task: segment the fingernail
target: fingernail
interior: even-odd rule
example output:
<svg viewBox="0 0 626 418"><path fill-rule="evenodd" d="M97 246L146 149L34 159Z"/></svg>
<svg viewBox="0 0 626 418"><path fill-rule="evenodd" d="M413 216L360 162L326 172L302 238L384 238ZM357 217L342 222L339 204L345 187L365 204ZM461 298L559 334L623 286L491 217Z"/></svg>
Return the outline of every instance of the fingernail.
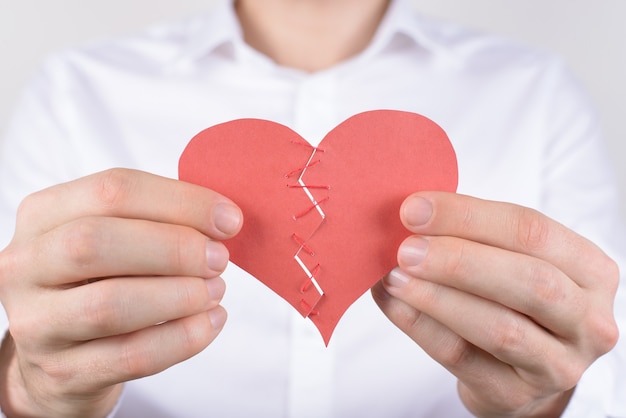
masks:
<svg viewBox="0 0 626 418"><path fill-rule="evenodd" d="M424 198L417 196L413 196L406 201L403 207L403 215L405 222L411 226L420 226L426 224L431 218L433 211L432 205L430 201Z"/></svg>
<svg viewBox="0 0 626 418"><path fill-rule="evenodd" d="M406 267L417 266L424 260L428 249L429 241L421 237L413 237L406 240L399 248L398 257L399 264Z"/></svg>
<svg viewBox="0 0 626 418"><path fill-rule="evenodd" d="M214 223L217 229L228 235L233 235L239 230L242 219L242 216L239 208L229 203L220 203L215 206L213 213Z"/></svg>
<svg viewBox="0 0 626 418"><path fill-rule="evenodd" d="M404 287L410 279L410 277L404 273L401 269L395 268L385 277L384 282L385 284L391 287L400 288Z"/></svg>
<svg viewBox="0 0 626 418"><path fill-rule="evenodd" d="M209 296L211 300L217 301L221 300L225 292L225 284L222 278L216 277L218 278L213 278L205 280L205 283L208 290Z"/></svg>
<svg viewBox="0 0 626 418"><path fill-rule="evenodd" d="M222 328L226 321L227 315L224 309L220 307L213 308L208 313L212 326L214 330L218 330Z"/></svg>
<svg viewBox="0 0 626 418"><path fill-rule="evenodd" d="M206 254L207 264L210 269L216 272L221 273L227 266L229 258L229 254L227 249L221 243L213 241L208 241L206 248Z"/></svg>

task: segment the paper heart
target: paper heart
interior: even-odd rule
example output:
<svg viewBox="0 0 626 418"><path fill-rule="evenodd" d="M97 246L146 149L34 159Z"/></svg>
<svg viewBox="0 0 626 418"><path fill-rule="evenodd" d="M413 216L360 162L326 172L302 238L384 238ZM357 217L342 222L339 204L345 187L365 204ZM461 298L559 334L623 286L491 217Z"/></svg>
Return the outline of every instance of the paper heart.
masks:
<svg viewBox="0 0 626 418"><path fill-rule="evenodd" d="M275 291L304 316L312 319L327 345L339 320L349 306L395 266L398 246L410 234L400 222L399 209L403 200L413 192L427 190L455 191L457 184L457 165L455 153L444 131L432 121L420 115L402 111L378 110L355 115L334 128L315 148L291 129L274 122L256 119L241 119L217 125L203 131L193 138L181 156L179 164L179 179L207 187L229 197L241 207L245 222L240 234L224 243L230 251L231 261Z"/></svg>

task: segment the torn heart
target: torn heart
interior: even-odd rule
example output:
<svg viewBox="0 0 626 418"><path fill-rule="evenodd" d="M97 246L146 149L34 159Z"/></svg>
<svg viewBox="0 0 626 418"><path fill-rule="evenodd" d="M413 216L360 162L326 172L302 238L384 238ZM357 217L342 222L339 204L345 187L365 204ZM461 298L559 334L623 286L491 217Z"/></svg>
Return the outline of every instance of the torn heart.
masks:
<svg viewBox="0 0 626 418"><path fill-rule="evenodd" d="M242 119L224 123L204 130L192 139L181 156L179 164L179 179L207 187L228 197L240 206L244 215L244 226L236 237L225 242L233 262L269 287L315 324L327 345L339 320L349 306L395 266L398 245L410 234L399 221L399 207L410 193L426 190L456 191L457 182L457 163L454 151L444 131L432 121L414 113L386 110L375 110L355 115L337 126L315 147L289 128L274 122L257 119Z"/></svg>

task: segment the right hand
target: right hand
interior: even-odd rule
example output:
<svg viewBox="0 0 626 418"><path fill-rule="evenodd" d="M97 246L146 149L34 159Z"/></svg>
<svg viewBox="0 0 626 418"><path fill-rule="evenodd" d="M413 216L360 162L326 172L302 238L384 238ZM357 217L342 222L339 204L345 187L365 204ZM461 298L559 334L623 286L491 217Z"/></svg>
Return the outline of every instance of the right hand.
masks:
<svg viewBox="0 0 626 418"><path fill-rule="evenodd" d="M137 171L114 169L41 191L26 198L19 209L14 237L10 245L0 253L0 298L9 318L9 331L0 350L0 404L6 416L85 417L105 417L117 403L123 382L157 373L200 352L214 340L226 320L226 312L219 304L226 286L220 276L228 263L229 253L220 241L234 236L242 226L242 212L233 202L206 188Z"/></svg>

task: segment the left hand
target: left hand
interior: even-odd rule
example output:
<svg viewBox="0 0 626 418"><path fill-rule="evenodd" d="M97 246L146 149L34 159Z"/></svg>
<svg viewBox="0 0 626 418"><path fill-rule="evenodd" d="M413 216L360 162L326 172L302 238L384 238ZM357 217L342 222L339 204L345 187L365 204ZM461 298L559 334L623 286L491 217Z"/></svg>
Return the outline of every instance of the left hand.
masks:
<svg viewBox="0 0 626 418"><path fill-rule="evenodd" d="M511 204L487 201L451 193L427 192L414 194L406 200L401 209L402 222L414 234L403 242L398 253L399 266L372 289L375 300L388 318L440 363L458 378L460 396L466 407L477 416L557 416L563 412L580 377L590 364L616 344L618 332L613 315L613 302L619 280L617 265L591 242L536 211Z"/></svg>

